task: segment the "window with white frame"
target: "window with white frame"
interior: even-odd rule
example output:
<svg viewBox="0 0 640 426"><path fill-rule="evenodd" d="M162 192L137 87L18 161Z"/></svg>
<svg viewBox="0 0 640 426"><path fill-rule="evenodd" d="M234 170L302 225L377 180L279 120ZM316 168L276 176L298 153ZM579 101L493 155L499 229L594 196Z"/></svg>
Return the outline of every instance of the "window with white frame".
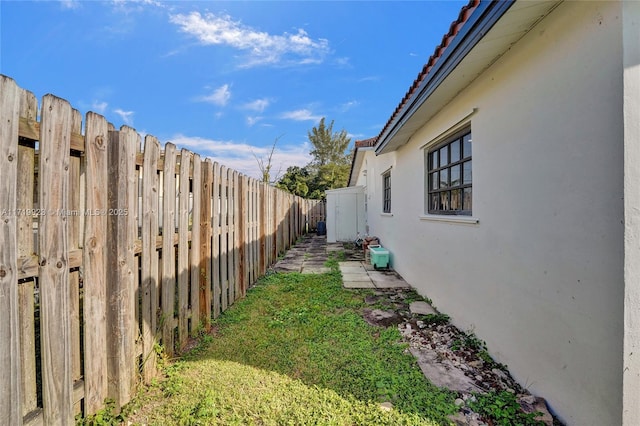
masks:
<svg viewBox="0 0 640 426"><path fill-rule="evenodd" d="M387 171L383 173L382 177L383 181L383 213L391 213L391 170L387 170Z"/></svg>
<svg viewBox="0 0 640 426"><path fill-rule="evenodd" d="M432 214L455 215L472 215L472 165L471 142L471 129L467 127L436 145L425 149L425 207L426 213Z"/></svg>

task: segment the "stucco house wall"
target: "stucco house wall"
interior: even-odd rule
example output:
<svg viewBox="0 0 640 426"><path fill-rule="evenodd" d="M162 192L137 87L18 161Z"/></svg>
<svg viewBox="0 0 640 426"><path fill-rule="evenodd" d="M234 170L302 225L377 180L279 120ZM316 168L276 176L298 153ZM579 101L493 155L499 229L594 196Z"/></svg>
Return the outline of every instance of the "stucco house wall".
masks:
<svg viewBox="0 0 640 426"><path fill-rule="evenodd" d="M564 2L549 14L410 138L409 143L388 154L365 153L369 228L393 254L393 266L418 292L431 298L438 309L450 315L457 327L474 332L487 343L494 359L507 365L520 384L545 397L553 410L569 425L613 425L622 423L623 317L624 298L623 101L622 3L616 2ZM473 211L464 221L424 213L424 150L438 142L461 120L472 127ZM392 214L382 213L382 173L391 166Z"/></svg>

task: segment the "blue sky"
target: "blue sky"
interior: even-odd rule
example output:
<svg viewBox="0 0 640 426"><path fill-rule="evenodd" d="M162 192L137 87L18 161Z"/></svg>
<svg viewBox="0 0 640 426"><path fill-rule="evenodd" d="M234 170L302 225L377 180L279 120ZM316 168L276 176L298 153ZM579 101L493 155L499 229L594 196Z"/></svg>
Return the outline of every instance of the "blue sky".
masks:
<svg viewBox="0 0 640 426"><path fill-rule="evenodd" d="M64 98L85 115L89 110L102 114L117 127L127 124L143 135L152 134L163 143L170 141L253 177L258 177L256 156L264 159L277 139L272 170L283 173L291 165L303 166L310 161L307 132L323 118L335 121L334 130L346 130L352 141L377 136L466 1L235 1L231 2L195 1L12 1L0 0L0 72L16 80L18 85L35 93L39 100L48 92Z"/></svg>

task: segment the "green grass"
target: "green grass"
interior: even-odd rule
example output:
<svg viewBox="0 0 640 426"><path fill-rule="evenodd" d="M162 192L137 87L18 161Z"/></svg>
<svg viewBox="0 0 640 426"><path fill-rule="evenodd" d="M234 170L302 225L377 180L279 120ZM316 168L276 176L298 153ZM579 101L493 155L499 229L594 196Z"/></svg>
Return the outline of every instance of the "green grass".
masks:
<svg viewBox="0 0 640 426"><path fill-rule="evenodd" d="M166 367L166 378L139 396L129 409L135 411L128 419L135 424L216 425L423 425L448 424L446 415L456 412L453 393L431 385L424 377L395 328L383 329L371 326L363 320L360 313L366 291L350 291L342 288L340 274L333 259L328 262L334 272L318 275L286 274L274 273L265 277L240 301L213 322L213 335L204 336L201 345L179 361ZM380 402L391 402L394 408L389 410L380 409Z"/></svg>

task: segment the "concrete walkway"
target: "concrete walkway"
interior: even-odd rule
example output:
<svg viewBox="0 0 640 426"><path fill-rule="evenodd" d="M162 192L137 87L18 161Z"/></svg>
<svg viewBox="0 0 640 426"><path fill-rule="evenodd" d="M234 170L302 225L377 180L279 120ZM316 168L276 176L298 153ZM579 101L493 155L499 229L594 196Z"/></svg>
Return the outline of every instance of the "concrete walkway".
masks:
<svg viewBox="0 0 640 426"><path fill-rule="evenodd" d="M331 252L345 252L345 261L339 262L339 266L343 277L343 287L348 288L409 288L410 286L394 270L375 270L373 266L366 262L362 249L354 249L347 247L342 243L326 243L326 236L320 236L313 234L307 234L287 252L283 258L274 265L273 269L280 272L299 272L304 274L323 273L329 272L330 268L323 266Z"/></svg>

